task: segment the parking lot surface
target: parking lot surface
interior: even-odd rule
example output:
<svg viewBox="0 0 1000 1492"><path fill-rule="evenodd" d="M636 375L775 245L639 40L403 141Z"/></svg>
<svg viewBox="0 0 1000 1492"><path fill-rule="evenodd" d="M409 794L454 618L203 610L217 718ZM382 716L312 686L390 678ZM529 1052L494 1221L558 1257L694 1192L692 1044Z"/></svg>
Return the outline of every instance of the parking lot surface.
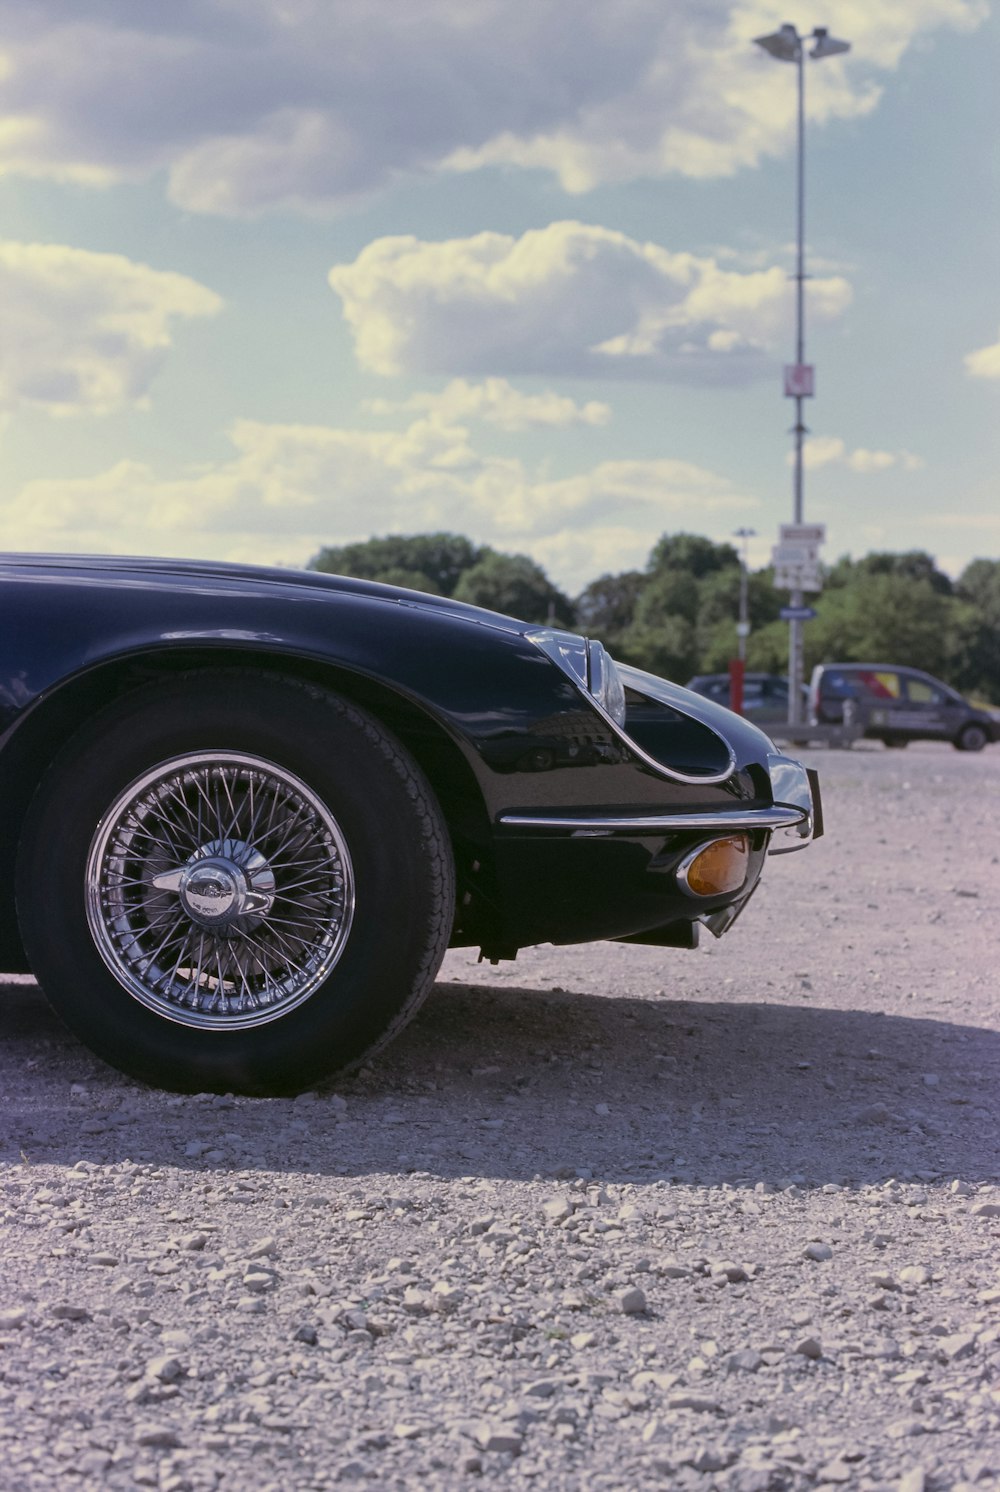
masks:
<svg viewBox="0 0 1000 1492"><path fill-rule="evenodd" d="M1000 836L1000 747L973 756L930 744L893 752L867 745L802 753L823 775L827 836L799 855L775 858L746 913L724 940L687 953L609 944L528 950L496 970L454 951L417 1022L361 1073L292 1101L172 1096L139 1087L99 1063L62 1030L30 979L0 981L0 1479L6 1492L64 1487L246 1492L347 1486L453 1488L493 1482L547 1489L885 1489L926 1492L1000 1487Z"/></svg>

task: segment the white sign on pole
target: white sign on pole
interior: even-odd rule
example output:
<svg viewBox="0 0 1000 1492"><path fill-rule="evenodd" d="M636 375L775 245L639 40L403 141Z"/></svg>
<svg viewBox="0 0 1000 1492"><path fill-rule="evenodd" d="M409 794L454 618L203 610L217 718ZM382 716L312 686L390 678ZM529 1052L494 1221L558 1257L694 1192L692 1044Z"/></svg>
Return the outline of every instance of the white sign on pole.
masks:
<svg viewBox="0 0 1000 1492"><path fill-rule="evenodd" d="M783 543L772 546L772 562L777 563L802 563L819 564L819 546L813 544Z"/></svg>
<svg viewBox="0 0 1000 1492"><path fill-rule="evenodd" d="M779 526L779 537L781 542L803 543L819 545L825 542L826 536L825 524L784 524Z"/></svg>
<svg viewBox="0 0 1000 1492"><path fill-rule="evenodd" d="M779 589L810 591L818 591L822 589L818 548L817 544L802 544L782 543L772 547L771 557L774 568L774 586Z"/></svg>
<svg viewBox="0 0 1000 1492"><path fill-rule="evenodd" d="M779 542L772 547L771 556L775 587L783 590L817 592L822 589L819 549L826 537L825 526L817 524L785 524L779 526Z"/></svg>
<svg viewBox="0 0 1000 1492"><path fill-rule="evenodd" d="M817 592L822 591L822 578L818 568L805 565L794 566L793 565L775 565L774 576L774 584L776 589L792 591Z"/></svg>

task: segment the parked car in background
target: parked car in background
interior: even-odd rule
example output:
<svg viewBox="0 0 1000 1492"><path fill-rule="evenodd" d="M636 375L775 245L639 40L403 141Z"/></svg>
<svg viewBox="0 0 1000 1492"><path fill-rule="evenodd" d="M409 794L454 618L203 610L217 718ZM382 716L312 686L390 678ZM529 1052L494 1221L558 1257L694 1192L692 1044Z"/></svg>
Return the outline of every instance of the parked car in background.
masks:
<svg viewBox="0 0 1000 1492"><path fill-rule="evenodd" d="M761 726L789 720L789 694L788 679L783 676L760 672L748 672L744 674L742 715ZM728 672L695 676L687 682L687 688L725 707L729 707L731 682ZM808 692L803 689L803 703L807 702Z"/></svg>
<svg viewBox="0 0 1000 1492"><path fill-rule="evenodd" d="M945 740L964 751L977 751L1000 738L1000 718L974 706L950 686L920 670L886 663L822 663L813 670L810 688L810 708L813 721L819 724L834 724L851 720L862 726L864 736L882 741L888 747L902 747L915 740Z"/></svg>
<svg viewBox="0 0 1000 1492"><path fill-rule="evenodd" d="M33 972L65 1023L102 1058L140 1079L183 1091L292 1092L359 1062L401 1028L429 991L448 946L474 946L493 962L532 944L618 940L692 949L702 928L721 937L751 898L768 854L800 848L821 831L817 779L749 723L666 681L612 661L599 642L419 592L332 575L180 561L0 555L0 970Z"/></svg>

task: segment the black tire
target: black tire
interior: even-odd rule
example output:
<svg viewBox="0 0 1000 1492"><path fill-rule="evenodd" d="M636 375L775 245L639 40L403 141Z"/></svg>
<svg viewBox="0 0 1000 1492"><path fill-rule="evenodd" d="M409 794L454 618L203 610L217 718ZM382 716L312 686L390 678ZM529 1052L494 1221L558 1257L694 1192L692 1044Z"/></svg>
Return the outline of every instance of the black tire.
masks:
<svg viewBox="0 0 1000 1492"><path fill-rule="evenodd" d="M982 750L988 742L989 736L985 727L977 722L970 722L960 730L955 740L954 744L957 750L974 752Z"/></svg>
<svg viewBox="0 0 1000 1492"><path fill-rule="evenodd" d="M449 838L432 791L410 754L367 713L326 690L248 670L194 673L138 690L98 715L70 741L43 780L27 817L17 869L17 912L30 965L54 1008L82 1041L113 1066L148 1083L176 1090L269 1094L295 1092L363 1060L404 1026L430 990L449 941L454 912L454 877Z"/></svg>
<svg viewBox="0 0 1000 1492"><path fill-rule="evenodd" d="M881 739L886 747L892 749L905 749L909 743L905 738L894 736L883 736Z"/></svg>

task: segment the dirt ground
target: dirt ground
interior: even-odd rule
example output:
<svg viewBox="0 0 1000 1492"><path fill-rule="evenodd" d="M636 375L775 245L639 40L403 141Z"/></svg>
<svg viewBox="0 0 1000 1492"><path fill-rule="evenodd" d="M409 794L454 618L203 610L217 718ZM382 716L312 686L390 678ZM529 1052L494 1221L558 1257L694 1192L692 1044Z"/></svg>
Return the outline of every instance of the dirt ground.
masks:
<svg viewBox="0 0 1000 1492"><path fill-rule="evenodd" d="M827 836L803 852L770 859L759 892L732 931L690 953L616 945L531 949L496 969L454 951L417 1022L359 1075L296 1100L180 1098L146 1090L108 1070L66 1035L29 980L0 982L0 1473L4 1492L76 1487L248 1492L356 1485L450 1489L492 1480L551 1489L660 1487L763 1492L848 1486L863 1492L962 1492L1000 1487L1000 833L1000 746L969 756L929 743L898 751L863 745L802 753L823 779Z"/></svg>

